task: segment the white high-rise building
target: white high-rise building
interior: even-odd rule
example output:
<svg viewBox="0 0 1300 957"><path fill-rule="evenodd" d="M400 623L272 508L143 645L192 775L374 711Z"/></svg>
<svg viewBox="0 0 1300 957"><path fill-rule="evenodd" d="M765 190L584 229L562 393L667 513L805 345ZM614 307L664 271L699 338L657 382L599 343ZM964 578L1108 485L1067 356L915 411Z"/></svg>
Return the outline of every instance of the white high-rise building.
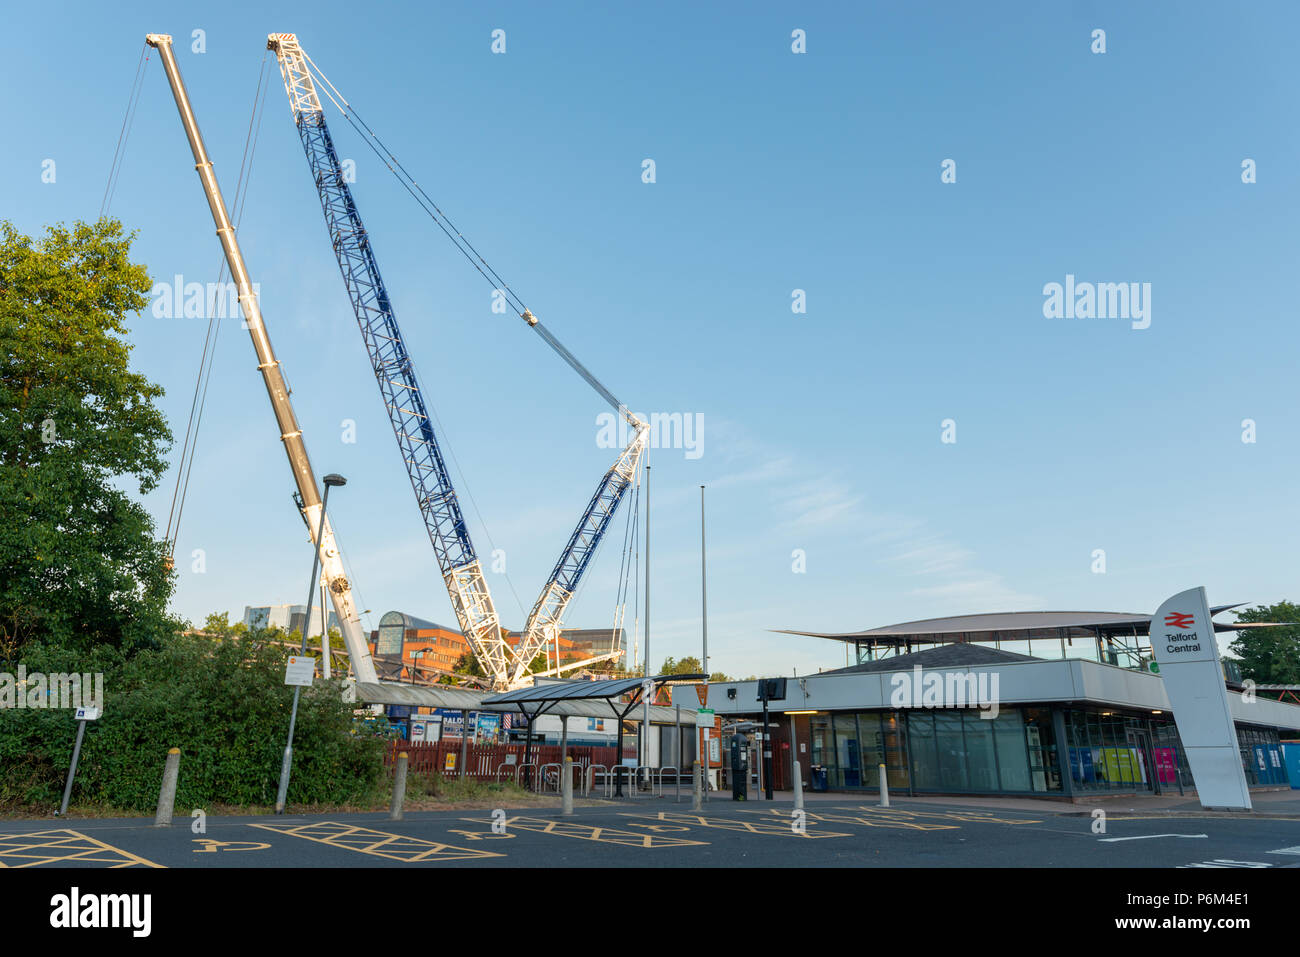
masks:
<svg viewBox="0 0 1300 957"><path fill-rule="evenodd" d="M245 606L243 622L249 628L264 628L275 626L288 633L296 630L301 630L307 607L302 604L283 604L268 606ZM313 604L308 635L319 635L321 631L321 610L319 604ZM329 629L338 631L339 625L336 613L331 609L328 617Z"/></svg>

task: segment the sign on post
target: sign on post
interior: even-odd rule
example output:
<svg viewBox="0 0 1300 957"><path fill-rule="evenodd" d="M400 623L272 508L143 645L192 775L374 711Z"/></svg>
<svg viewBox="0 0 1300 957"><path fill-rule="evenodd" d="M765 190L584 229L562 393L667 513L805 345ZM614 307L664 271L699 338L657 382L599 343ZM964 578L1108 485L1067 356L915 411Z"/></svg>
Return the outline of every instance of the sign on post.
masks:
<svg viewBox="0 0 1300 957"><path fill-rule="evenodd" d="M75 718L78 721L89 721L98 720L101 715L101 709L96 706L92 707L85 707L77 708Z"/></svg>
<svg viewBox="0 0 1300 957"><path fill-rule="evenodd" d="M702 708L696 711L696 726L699 728L710 728L714 727L715 713L712 709Z"/></svg>
<svg viewBox="0 0 1300 957"><path fill-rule="evenodd" d="M1242 764L1238 738L1222 670L1217 642L1203 586L1179 593L1163 603L1152 618L1149 632L1152 651L1161 661L1158 671L1173 710L1173 719L1182 742L1202 806L1251 810L1252 804Z"/></svg>
<svg viewBox="0 0 1300 957"><path fill-rule="evenodd" d="M287 663L284 684L290 686L301 686L310 687L313 683L316 667L316 659L308 656L290 656Z"/></svg>

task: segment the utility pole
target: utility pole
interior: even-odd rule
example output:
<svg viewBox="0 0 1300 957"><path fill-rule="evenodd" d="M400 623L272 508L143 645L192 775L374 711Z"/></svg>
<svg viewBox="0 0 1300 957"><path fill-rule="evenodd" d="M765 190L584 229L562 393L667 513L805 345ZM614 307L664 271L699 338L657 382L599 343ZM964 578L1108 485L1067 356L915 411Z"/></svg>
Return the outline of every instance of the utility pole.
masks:
<svg viewBox="0 0 1300 957"><path fill-rule="evenodd" d="M705 509L704 494L705 486L701 484L701 576L702 598L702 636L703 642L702 655L702 672L706 675L710 674L707 644L707 602L705 530Z"/></svg>
<svg viewBox="0 0 1300 957"><path fill-rule="evenodd" d="M646 564L645 579L645 605L644 678L648 683L651 677L650 672L651 659L650 654L650 497L650 465L646 464L646 508L645 531ZM643 691L643 720L640 738L642 742L642 764L649 765L650 699L654 691L647 689Z"/></svg>

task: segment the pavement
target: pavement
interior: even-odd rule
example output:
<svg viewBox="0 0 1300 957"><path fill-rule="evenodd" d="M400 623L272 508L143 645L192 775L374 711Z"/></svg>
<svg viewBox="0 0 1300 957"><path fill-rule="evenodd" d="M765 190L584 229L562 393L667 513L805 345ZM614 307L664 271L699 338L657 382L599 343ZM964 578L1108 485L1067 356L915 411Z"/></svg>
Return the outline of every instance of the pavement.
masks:
<svg viewBox="0 0 1300 957"><path fill-rule="evenodd" d="M1018 798L896 798L884 809L864 795L810 794L800 814L790 800L734 802L717 792L697 813L685 792L677 802L670 791L665 797L645 797L576 808L572 817L561 816L559 807L411 812L399 822L383 814L327 814L193 819L179 809L173 826L156 828L150 819L80 819L0 821L0 868L47 868L508 867L835 867L1300 868L1300 820L1263 813L1212 816L1180 807L1146 806L1136 798L1098 801L1096 807ZM1283 793L1257 802L1290 809L1298 799Z"/></svg>
<svg viewBox="0 0 1300 957"><path fill-rule="evenodd" d="M1113 812L1128 812L1158 815L1226 816L1241 819L1276 817L1300 819L1300 790L1286 788L1251 791L1252 811L1213 811L1202 808L1193 789L1188 789L1185 794L1139 795L1109 795L1102 793L1076 796L1073 801L1014 797L942 796L891 797L894 804L900 800L922 805L927 804L949 805L955 803L971 807L1024 811L1062 816L1090 815L1094 807ZM805 803L843 800L844 792L804 792ZM793 792L778 791L773 793L775 800L793 802ZM875 792L860 792L863 799L871 803L877 803Z"/></svg>

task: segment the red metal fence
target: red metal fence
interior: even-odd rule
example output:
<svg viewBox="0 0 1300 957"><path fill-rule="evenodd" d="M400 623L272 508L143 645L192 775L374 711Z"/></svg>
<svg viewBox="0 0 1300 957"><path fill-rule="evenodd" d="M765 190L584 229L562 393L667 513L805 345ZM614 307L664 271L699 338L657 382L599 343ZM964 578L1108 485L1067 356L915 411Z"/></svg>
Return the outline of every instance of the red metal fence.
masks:
<svg viewBox="0 0 1300 957"><path fill-rule="evenodd" d="M513 755L514 766L524 762L524 744L466 744L462 776L461 738L451 738L430 743L390 742L385 754L385 766L391 769L399 752L405 751L408 755L408 770L413 773L439 772L446 777L464 777L475 780L496 781L499 767L510 762L508 756ZM571 746L566 749L574 764L585 769L592 764L608 766L616 764L616 747ZM559 745L533 745L529 753L529 762L538 765L563 762ZM454 756L454 763L450 768L446 762L449 755ZM510 776L513 772L505 771L502 776Z"/></svg>

